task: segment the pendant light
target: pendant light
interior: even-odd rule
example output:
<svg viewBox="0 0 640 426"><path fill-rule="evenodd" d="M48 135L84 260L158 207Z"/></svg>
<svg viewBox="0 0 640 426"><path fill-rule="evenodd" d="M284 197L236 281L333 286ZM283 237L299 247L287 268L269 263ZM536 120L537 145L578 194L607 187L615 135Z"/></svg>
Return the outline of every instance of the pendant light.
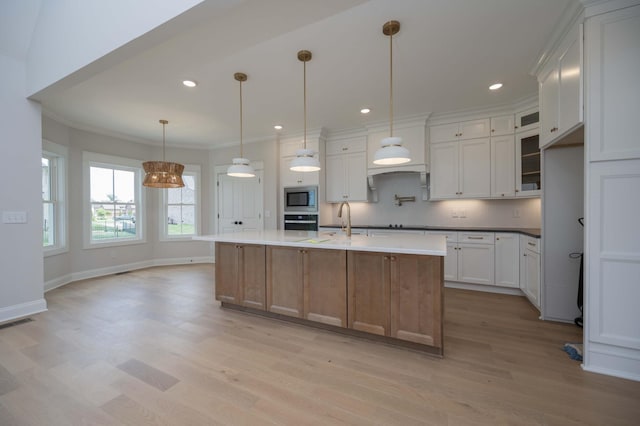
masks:
<svg viewBox="0 0 640 426"><path fill-rule="evenodd" d="M390 44L390 136L381 140L381 147L375 152L373 163L379 165L394 165L406 163L411 161L410 154L407 148L403 147L401 137L393 137L393 35L397 34L400 29L400 25L398 21L388 21L383 26L383 34L389 36Z"/></svg>
<svg viewBox="0 0 640 426"><path fill-rule="evenodd" d="M163 161L147 161L142 164L146 174L143 182L143 186L158 188L179 188L185 186L182 178L182 174L184 169L184 165L178 163L168 162L165 161L165 127L168 121L163 119L159 120L163 127Z"/></svg>
<svg viewBox="0 0 640 426"><path fill-rule="evenodd" d="M240 157L232 159L232 165L228 167L226 175L236 177L255 177L255 172L248 159L243 157L243 137L242 126L243 122L242 105L242 82L247 81L247 75L243 73L235 73L234 78L239 82L240 92L239 90L240 96Z"/></svg>
<svg viewBox="0 0 640 426"><path fill-rule="evenodd" d="M311 52L306 50L300 50L297 55L298 59L303 62L303 73L304 95L304 144L302 149L296 151L296 158L293 159L290 164L290 170L300 172L313 172L321 169L320 162L314 155L315 154L313 150L307 149L306 142L307 119L306 108L306 64L312 57Z"/></svg>

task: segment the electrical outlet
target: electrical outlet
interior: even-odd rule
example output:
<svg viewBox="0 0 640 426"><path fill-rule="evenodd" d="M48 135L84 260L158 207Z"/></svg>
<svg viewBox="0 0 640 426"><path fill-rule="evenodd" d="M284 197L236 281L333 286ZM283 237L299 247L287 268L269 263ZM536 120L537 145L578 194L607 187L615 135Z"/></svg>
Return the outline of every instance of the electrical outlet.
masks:
<svg viewBox="0 0 640 426"><path fill-rule="evenodd" d="M456 210L452 210L451 217L453 218L457 218L458 216L458 212Z"/></svg>
<svg viewBox="0 0 640 426"><path fill-rule="evenodd" d="M461 218L466 218L467 216L467 211L468 210L464 209L460 211L459 216Z"/></svg>
<svg viewBox="0 0 640 426"><path fill-rule="evenodd" d="M514 208L513 211L513 217L515 218L519 218L520 216L520 210L518 208Z"/></svg>

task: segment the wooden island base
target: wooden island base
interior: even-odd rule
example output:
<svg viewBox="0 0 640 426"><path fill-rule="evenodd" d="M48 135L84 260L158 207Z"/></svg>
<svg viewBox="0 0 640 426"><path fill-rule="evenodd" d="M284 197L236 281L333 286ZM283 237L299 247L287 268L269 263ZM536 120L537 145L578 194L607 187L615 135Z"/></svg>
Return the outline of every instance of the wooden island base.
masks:
<svg viewBox="0 0 640 426"><path fill-rule="evenodd" d="M221 302L221 307L226 309L238 311L272 319L280 320L291 323L307 326L338 333L352 337L362 338L367 340L410 349L425 353L439 358L443 358L443 347L436 347L390 337L373 334L352 329L335 326L305 319L292 317L275 313L229 303Z"/></svg>
<svg viewBox="0 0 640 426"><path fill-rule="evenodd" d="M331 248L314 248L284 245L254 244L216 241L215 297L227 308L323 329L404 347L439 356L443 356L443 256L439 255Z"/></svg>

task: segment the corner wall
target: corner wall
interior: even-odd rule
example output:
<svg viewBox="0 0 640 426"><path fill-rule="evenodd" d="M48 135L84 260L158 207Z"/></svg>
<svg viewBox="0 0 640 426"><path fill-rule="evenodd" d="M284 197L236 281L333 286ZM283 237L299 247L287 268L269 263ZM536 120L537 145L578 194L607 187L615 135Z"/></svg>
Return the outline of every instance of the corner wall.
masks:
<svg viewBox="0 0 640 426"><path fill-rule="evenodd" d="M0 212L20 211L26 213L28 222L20 224L6 224L0 219L0 323L46 310L46 303L43 297L42 221L41 142L41 114L40 105L25 98L26 88L26 71L24 63L0 54L0 68L3 77L0 83L0 127L3 131L3 165L0 169L0 180L5 184L0 187Z"/></svg>

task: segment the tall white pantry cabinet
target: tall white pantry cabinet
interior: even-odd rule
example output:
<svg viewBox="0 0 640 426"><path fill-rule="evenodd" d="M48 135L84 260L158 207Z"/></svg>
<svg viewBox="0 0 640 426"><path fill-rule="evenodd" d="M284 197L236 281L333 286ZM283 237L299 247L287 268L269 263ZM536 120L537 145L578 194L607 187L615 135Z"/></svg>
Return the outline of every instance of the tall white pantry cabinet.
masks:
<svg viewBox="0 0 640 426"><path fill-rule="evenodd" d="M640 141L637 129L640 106L640 1L621 0L604 2L591 1L586 3L584 28L585 154L585 343L584 369L640 381L640 215Z"/></svg>

